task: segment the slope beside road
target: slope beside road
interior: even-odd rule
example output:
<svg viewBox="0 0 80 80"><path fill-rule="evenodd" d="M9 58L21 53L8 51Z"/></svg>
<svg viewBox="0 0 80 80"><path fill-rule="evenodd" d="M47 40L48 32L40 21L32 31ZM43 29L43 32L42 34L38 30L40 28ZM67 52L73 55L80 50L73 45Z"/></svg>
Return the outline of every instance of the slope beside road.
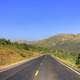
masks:
<svg viewBox="0 0 80 80"><path fill-rule="evenodd" d="M80 80L80 75L76 74L75 72L68 68L63 65L56 60L50 56L48 55L44 55L46 56L42 56L38 58L25 63L16 67L12 69L10 69L6 71L0 72L0 80Z"/></svg>

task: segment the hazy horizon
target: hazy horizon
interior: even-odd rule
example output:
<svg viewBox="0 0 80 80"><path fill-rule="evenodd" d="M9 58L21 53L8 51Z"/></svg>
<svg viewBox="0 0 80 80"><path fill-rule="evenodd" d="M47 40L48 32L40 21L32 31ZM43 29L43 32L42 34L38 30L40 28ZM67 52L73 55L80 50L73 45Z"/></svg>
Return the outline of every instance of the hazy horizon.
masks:
<svg viewBox="0 0 80 80"><path fill-rule="evenodd" d="M0 39L5 39L13 41L28 41L33 42L43 40L56 36L63 35L67 34L65 35L76 35L80 34L80 33L59 33L49 36L39 39L30 40L30 39L17 38L13 39L5 37L0 37Z"/></svg>

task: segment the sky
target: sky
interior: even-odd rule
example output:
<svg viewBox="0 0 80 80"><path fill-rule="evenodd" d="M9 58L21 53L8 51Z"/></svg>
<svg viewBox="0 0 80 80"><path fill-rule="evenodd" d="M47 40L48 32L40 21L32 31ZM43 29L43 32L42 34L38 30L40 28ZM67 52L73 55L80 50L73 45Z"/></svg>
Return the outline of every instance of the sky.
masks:
<svg viewBox="0 0 80 80"><path fill-rule="evenodd" d="M46 38L50 36L52 36L56 34L63 33L73 33L75 34L80 33L80 0L0 0L0 38L6 38L14 40L18 39L27 40L37 40Z"/></svg>

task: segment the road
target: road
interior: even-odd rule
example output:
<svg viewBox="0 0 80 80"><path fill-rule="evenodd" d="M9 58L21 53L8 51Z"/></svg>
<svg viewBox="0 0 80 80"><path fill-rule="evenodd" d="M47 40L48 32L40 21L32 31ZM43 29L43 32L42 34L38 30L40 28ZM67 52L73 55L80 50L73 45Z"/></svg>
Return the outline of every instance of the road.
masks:
<svg viewBox="0 0 80 80"><path fill-rule="evenodd" d="M80 75L79 75L73 71L63 65L56 60L50 56L49 55L45 55L45 56L40 57L36 59L30 61L22 64L23 65L20 65L6 71L0 72L0 80L80 80Z"/></svg>

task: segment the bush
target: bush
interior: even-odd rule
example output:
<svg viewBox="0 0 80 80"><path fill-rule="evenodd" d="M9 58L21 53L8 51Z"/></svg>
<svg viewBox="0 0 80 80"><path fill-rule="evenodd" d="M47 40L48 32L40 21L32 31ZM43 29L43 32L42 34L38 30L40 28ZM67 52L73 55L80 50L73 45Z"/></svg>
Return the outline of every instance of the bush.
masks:
<svg viewBox="0 0 80 80"><path fill-rule="evenodd" d="M11 44L11 41L9 40L4 39L0 39L0 45L6 45Z"/></svg>
<svg viewBox="0 0 80 80"><path fill-rule="evenodd" d="M80 63L80 54L78 54L78 56L76 60L76 64L79 65Z"/></svg>

